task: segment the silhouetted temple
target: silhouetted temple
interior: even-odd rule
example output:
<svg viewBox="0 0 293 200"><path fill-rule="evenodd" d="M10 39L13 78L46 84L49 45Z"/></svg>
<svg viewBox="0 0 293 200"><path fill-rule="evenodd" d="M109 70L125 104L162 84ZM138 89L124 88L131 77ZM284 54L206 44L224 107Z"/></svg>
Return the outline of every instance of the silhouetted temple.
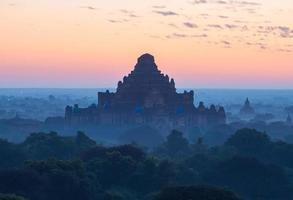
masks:
<svg viewBox="0 0 293 200"><path fill-rule="evenodd" d="M255 111L251 105L249 99L247 98L245 102L243 107L241 108L240 113L242 115L251 115L255 114Z"/></svg>
<svg viewBox="0 0 293 200"><path fill-rule="evenodd" d="M103 125L124 125L147 124L159 128L165 128L186 127L198 125L203 126L215 124L221 124L226 122L226 116L223 106L217 109L214 105L207 109L202 102L199 107L195 107L194 102L194 91L179 93L176 92L175 81L159 71L153 56L149 54L145 54L139 57L134 69L129 75L124 77L123 81L119 81L116 92L113 93L108 91L98 93L98 105L93 105L87 108L79 108L77 104L73 107L67 105L66 110L65 119L68 126Z"/></svg>

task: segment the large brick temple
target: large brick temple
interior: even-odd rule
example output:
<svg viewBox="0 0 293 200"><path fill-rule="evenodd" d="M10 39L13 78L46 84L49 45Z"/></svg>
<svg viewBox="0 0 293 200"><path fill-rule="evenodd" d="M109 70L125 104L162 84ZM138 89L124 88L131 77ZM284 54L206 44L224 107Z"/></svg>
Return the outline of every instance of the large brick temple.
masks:
<svg viewBox="0 0 293 200"><path fill-rule="evenodd" d="M174 79L170 79L168 75L164 75L158 68L152 55L146 54L139 57L133 71L129 75L124 77L123 81L119 81L116 92L111 92L107 91L98 93L98 105L94 104L87 108L79 108L78 105L66 107L65 119L67 126L81 127L88 126L111 125L119 126L140 125L149 125L158 128L165 128L169 129L181 127L204 126L222 124L226 122L226 115L223 107L210 106L210 108L206 108L202 102L197 108L194 104L194 91L177 93Z"/></svg>

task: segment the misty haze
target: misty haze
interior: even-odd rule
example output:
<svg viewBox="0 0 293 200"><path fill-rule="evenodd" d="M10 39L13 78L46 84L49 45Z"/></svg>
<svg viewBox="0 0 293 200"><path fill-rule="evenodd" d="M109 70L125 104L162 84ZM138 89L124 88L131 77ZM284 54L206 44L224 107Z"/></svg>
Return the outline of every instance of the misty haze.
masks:
<svg viewBox="0 0 293 200"><path fill-rule="evenodd" d="M63 1L1 0L0 7L0 200L293 200L293 22L293 3L289 0L269 1L263 0L235 1L194 0L176 1L153 0L121 1L110 0L103 2L85 0Z"/></svg>

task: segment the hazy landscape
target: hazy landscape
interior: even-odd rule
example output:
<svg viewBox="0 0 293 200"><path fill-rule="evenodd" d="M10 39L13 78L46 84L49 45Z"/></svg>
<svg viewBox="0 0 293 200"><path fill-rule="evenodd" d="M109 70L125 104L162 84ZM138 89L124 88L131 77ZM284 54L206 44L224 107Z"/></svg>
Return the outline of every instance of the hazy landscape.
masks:
<svg viewBox="0 0 293 200"><path fill-rule="evenodd" d="M40 0L0 0L0 196L0 200L293 200L293 7L292 0L269 1L265 0L127 0L122 1L72 0L62 1Z"/></svg>
<svg viewBox="0 0 293 200"><path fill-rule="evenodd" d="M0 109L6 111L6 117L2 114L2 118L14 117L16 113L24 118L30 118L38 120L43 120L51 116L63 116L65 106L68 105L78 104L84 107L97 102L98 101L97 92L106 90L115 91L115 88L106 88L102 89L96 88L90 88L76 89L72 88L66 89L42 89L14 88L12 89L0 89L1 104L2 106ZM246 98L250 98L252 105L256 108L257 113L262 114L270 113L274 115L274 120L277 121L286 119L288 114L292 113L293 99L293 90L286 90L278 89L280 90L258 89L202 89L190 88L196 91L195 104L199 104L200 100L207 105L215 104L216 105L223 105L228 112L237 115L240 109L243 105ZM30 101L26 100L31 98L37 102L32 109L25 113L25 107L30 105ZM181 92L188 89L180 89L179 87L178 91ZM50 96L54 98L54 100L50 100ZM48 105L53 106L49 109ZM37 112L42 109L42 112ZM8 107L10 103L10 108Z"/></svg>
<svg viewBox="0 0 293 200"><path fill-rule="evenodd" d="M214 89L195 89L197 93L194 104L198 105L202 100L207 107L212 104L219 105L224 105L227 115L227 123L214 126L202 127L194 125L182 132L174 130L168 133L147 125L139 124L128 126L107 125L90 129L86 126L77 128L67 128L64 122L65 106L77 104L86 107L97 102L97 93L107 89L0 89L1 120L0 120L1 134L0 191L6 193L20 195L28 199L155 199L182 199L182 195L192 199L210 199L236 200L239 196L250 200L258 199L287 200L293 197L291 181L291 176L293 149L293 123L287 119L293 113L292 90L258 90ZM240 113L247 97L256 113L247 116ZM3 199L22 199L16 196L3 195ZM158 194L158 189L169 187ZM178 89L179 93L185 89ZM193 187L182 187L193 185Z"/></svg>

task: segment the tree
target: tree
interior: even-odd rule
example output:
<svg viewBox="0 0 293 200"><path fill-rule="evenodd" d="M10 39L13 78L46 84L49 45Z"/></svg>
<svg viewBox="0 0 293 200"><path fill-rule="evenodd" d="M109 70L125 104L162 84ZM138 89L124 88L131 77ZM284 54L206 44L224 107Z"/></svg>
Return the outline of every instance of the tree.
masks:
<svg viewBox="0 0 293 200"><path fill-rule="evenodd" d="M79 131L78 133L77 131L77 136L75 138L75 151L76 155L78 155L87 150L96 146L96 142L91 139L83 132Z"/></svg>
<svg viewBox="0 0 293 200"><path fill-rule="evenodd" d="M167 150L169 155L183 154L187 153L190 149L189 148L189 143L187 139L183 137L183 133L179 131L175 130L173 130L170 135L167 136L167 140L165 144Z"/></svg>
<svg viewBox="0 0 293 200"><path fill-rule="evenodd" d="M94 175L104 188L109 188L112 186L116 186L122 184L122 185L128 183L129 180L132 174L136 169L137 168L137 164L132 157L128 156L124 156L118 151L112 151L114 152L109 152L104 155L103 157L99 158L93 159L87 162L87 170L94 174Z"/></svg>
<svg viewBox="0 0 293 200"><path fill-rule="evenodd" d="M96 146L96 143L88 137L82 132L78 132L76 137L66 137L58 135L56 132L52 132L48 133L34 133L29 136L21 145L22 149L26 152L30 159L38 160L49 159L47 158L70 159L75 158L85 151Z"/></svg>
<svg viewBox="0 0 293 200"><path fill-rule="evenodd" d="M0 200L26 200L22 197L11 194L0 194Z"/></svg>
<svg viewBox="0 0 293 200"><path fill-rule="evenodd" d="M107 153L115 152L119 152L122 156L128 156L132 158L133 160L137 162L142 161L145 159L146 155L146 153L141 149L133 145L123 145L121 146L117 146L108 148L101 146L96 146L83 152L82 156L81 156L84 161L89 161L98 158L105 158L107 157Z"/></svg>
<svg viewBox="0 0 293 200"><path fill-rule="evenodd" d="M27 168L34 171L38 173L41 178L42 182L39 186L42 188L42 192L39 192L37 198L30 198L33 199L41 199L41 196L45 195L45 200L51 200L49 199L60 200L66 199L75 200L88 200L92 194L89 190L90 186L87 181L86 172L82 162L77 160L64 161L55 159L50 159L46 161L31 161L27 162Z"/></svg>
<svg viewBox="0 0 293 200"><path fill-rule="evenodd" d="M266 134L255 130L256 129L241 129L236 132L225 144L226 147L232 147L236 150L237 154L248 157L253 157L258 159L267 163L271 163L285 167L293 168L293 145L281 141L273 142L270 139Z"/></svg>
<svg viewBox="0 0 293 200"><path fill-rule="evenodd" d="M283 169L275 165L268 164L264 164L254 158L248 158L237 156L233 158L222 162L221 162L208 171L207 170L203 176L206 184L209 184L227 187L231 189L244 197L255 200L274 200L276 199L281 200L292 199L292 191L291 193L292 186L288 177Z"/></svg>
<svg viewBox="0 0 293 200"><path fill-rule="evenodd" d="M192 186L188 187L175 187L167 188L161 191L155 198L155 200L240 200L237 196L232 193L232 192L217 188L204 186Z"/></svg>
<svg viewBox="0 0 293 200"><path fill-rule="evenodd" d="M1 156L0 163L0 169L6 168L6 169L14 167L18 167L22 165L22 164L26 158L25 154L18 145L14 144L11 143L5 140L0 139L0 158Z"/></svg>
<svg viewBox="0 0 293 200"><path fill-rule="evenodd" d="M4 170L0 171L0 193L21 195L31 200L36 200L41 199L40 196L42 196L43 191L42 188L46 186L43 181L41 176L36 172L32 170L24 169L17 170L15 169L12 169L8 170Z"/></svg>
<svg viewBox="0 0 293 200"><path fill-rule="evenodd" d="M246 156L258 157L260 158L269 151L269 148L271 144L270 138L264 133L258 131L254 129L250 129L244 128L246 129L241 129L239 130L226 141L225 145L235 147L238 152L239 153Z"/></svg>
<svg viewBox="0 0 293 200"><path fill-rule="evenodd" d="M53 157L61 159L69 159L73 157L74 151L73 143L73 139L69 137L64 137L58 136L57 132L52 132L48 134L44 133L34 133L29 136L22 144L22 148L27 152L31 159L41 160L43 159L47 159Z"/></svg>
<svg viewBox="0 0 293 200"><path fill-rule="evenodd" d="M207 153L208 149L208 146L204 144L204 139L201 137L200 136L197 140L197 142L191 145L191 146L193 153L198 154L202 154Z"/></svg>

